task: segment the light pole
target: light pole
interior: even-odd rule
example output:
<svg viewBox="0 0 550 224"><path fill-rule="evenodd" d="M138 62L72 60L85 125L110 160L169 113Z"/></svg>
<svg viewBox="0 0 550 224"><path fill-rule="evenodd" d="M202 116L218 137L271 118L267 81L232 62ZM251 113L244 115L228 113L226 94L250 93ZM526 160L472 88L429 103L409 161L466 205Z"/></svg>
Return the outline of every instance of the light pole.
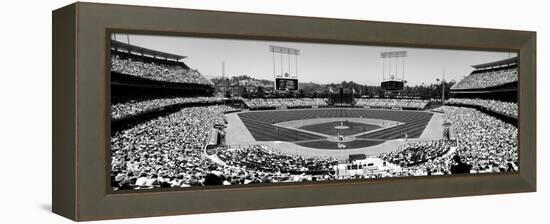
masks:
<svg viewBox="0 0 550 224"><path fill-rule="evenodd" d="M445 95L445 67L443 70L442 89L442 105L444 105Z"/></svg>

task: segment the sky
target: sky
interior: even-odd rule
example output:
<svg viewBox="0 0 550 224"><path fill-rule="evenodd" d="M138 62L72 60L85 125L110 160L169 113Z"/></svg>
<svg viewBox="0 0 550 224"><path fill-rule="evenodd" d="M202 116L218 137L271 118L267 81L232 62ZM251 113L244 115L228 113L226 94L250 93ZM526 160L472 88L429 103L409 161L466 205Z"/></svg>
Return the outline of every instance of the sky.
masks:
<svg viewBox="0 0 550 224"><path fill-rule="evenodd" d="M389 78L392 74L398 78L404 78L409 86L433 83L445 73L445 80L452 80L459 81L473 70L471 65L500 60L516 56L517 53L462 50L393 47L383 46L355 45L291 42L275 41L227 39L195 37L116 34L116 39L123 42L130 40L130 44L188 57L182 60L190 67L196 69L208 78L222 76L222 61L225 66L225 73L226 77L245 75L260 79L274 80L274 75L288 72L292 75L297 74L299 82L313 82L321 84L338 83L345 81L352 81L366 85L379 85L383 78ZM277 53L275 55L268 50L270 45L299 49L301 55L289 57L283 54L281 64L281 55ZM398 59L396 72L396 59L389 60L380 58L380 53L390 51L407 51L407 57Z"/></svg>

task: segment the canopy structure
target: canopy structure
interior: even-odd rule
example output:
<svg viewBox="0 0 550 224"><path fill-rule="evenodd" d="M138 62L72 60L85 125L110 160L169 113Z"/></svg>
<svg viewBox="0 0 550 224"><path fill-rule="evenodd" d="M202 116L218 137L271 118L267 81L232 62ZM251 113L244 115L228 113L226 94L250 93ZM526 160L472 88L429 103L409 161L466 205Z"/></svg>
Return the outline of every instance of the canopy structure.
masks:
<svg viewBox="0 0 550 224"><path fill-rule="evenodd" d="M511 57L513 58L509 58L502 60L486 63L474 65L472 65L473 68L478 69L484 69L496 67L501 67L510 65L515 64L517 64L517 57Z"/></svg>
<svg viewBox="0 0 550 224"><path fill-rule="evenodd" d="M168 53L150 49L142 47L129 44L115 40L111 40L111 49L115 50L116 51L121 50L126 51L130 53L138 54L144 56L149 56L155 58L170 60L179 61L187 57L185 56L184 56Z"/></svg>

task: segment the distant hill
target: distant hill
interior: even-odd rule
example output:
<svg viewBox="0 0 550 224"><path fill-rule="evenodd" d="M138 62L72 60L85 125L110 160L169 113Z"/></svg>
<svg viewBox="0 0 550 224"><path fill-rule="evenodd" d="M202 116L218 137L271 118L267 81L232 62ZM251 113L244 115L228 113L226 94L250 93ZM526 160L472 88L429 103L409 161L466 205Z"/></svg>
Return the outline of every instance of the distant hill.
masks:
<svg viewBox="0 0 550 224"><path fill-rule="evenodd" d="M313 82L299 82L299 95L304 96L325 96L329 95L331 90L335 92L342 88L348 91L352 91L359 96L366 97L378 97L394 95L397 93L392 93L384 92L380 86L374 86L364 85L351 81L344 81L340 83L321 84ZM235 76L223 78L218 76L210 79L215 87L239 87L240 91L236 95L243 95L246 91L247 93L268 94L280 94L274 91L274 80L259 79L245 75ZM431 83L428 85L419 85L411 86L405 85L404 89L397 94L401 96L428 98L439 98L441 93L441 83ZM452 80L445 83L445 92L447 96L450 92L450 87L454 85L456 81Z"/></svg>
<svg viewBox="0 0 550 224"><path fill-rule="evenodd" d="M219 77L214 77L210 79L214 84L214 85L219 86L219 85L223 86L227 85L228 86L239 86L256 87L261 86L265 88L272 88L274 84L275 83L271 80L260 79L254 78L246 75L243 75L239 76L235 76L223 78L218 76Z"/></svg>

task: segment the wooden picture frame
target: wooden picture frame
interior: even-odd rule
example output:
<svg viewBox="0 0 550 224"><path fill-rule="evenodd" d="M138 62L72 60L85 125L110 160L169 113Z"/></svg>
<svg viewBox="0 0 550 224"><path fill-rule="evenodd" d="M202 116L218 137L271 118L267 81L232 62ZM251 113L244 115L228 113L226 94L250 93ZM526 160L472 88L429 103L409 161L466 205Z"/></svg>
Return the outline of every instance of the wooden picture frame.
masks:
<svg viewBox="0 0 550 224"><path fill-rule="evenodd" d="M527 192L536 192L536 32L364 21L195 10L86 3L79 2L53 11L53 68L52 73L53 93L53 169L53 212L76 221L217 212L341 204L402 200ZM297 184L198 189L179 191L156 191L115 193L109 190L109 181L107 175L110 142L110 80L108 71L109 61L109 35L113 32L124 32L161 35L209 37L327 43L456 49L510 51L518 53L520 74L519 79L519 160L521 167L519 171L511 174L490 174L429 177L393 178L377 180L344 181L315 184Z"/></svg>

